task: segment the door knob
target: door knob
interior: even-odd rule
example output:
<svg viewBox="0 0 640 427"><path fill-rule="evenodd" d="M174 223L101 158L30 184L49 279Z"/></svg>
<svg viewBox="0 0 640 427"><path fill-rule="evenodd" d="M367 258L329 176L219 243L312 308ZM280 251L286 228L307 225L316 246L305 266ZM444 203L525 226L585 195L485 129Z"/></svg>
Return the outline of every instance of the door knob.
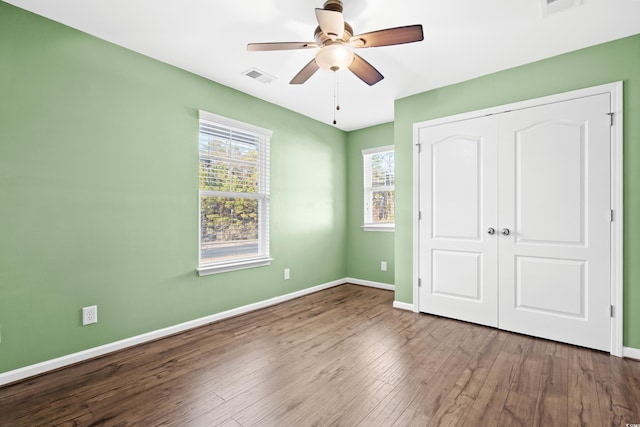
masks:
<svg viewBox="0 0 640 427"><path fill-rule="evenodd" d="M494 235L496 231L494 228L490 227L489 229L488 227L487 233L490 235Z"/></svg>
<svg viewBox="0 0 640 427"><path fill-rule="evenodd" d="M510 230L507 228L503 228L501 231L501 232L504 236L508 236L510 234Z"/></svg>

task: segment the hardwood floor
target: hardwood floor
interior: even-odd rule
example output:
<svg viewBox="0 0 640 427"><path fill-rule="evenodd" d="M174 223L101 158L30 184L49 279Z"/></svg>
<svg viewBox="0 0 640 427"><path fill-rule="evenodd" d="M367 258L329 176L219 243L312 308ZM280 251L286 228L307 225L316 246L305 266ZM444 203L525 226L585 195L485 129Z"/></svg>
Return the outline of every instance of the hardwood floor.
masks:
<svg viewBox="0 0 640 427"><path fill-rule="evenodd" d="M607 354L442 318L392 309L393 292L350 285L343 285L289 302L99 358L0 389L0 426L154 426L159 425L182 426L410 426L453 425L476 426L623 426L627 423L640 423L640 362L611 357Z"/></svg>

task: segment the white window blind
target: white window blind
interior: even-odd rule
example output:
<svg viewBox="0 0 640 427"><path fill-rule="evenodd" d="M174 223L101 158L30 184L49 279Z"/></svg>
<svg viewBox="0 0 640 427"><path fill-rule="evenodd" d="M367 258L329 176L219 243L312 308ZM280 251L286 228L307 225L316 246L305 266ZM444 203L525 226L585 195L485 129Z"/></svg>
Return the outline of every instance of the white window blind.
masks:
<svg viewBox="0 0 640 427"><path fill-rule="evenodd" d="M266 130L201 111L199 131L199 172L200 218L199 248L200 254L199 271L201 275L269 264L269 144L271 132Z"/></svg>
<svg viewBox="0 0 640 427"><path fill-rule="evenodd" d="M366 230L379 230L388 231L393 230L395 219L395 181L394 146L386 146L362 151L364 164L364 224L363 228Z"/></svg>

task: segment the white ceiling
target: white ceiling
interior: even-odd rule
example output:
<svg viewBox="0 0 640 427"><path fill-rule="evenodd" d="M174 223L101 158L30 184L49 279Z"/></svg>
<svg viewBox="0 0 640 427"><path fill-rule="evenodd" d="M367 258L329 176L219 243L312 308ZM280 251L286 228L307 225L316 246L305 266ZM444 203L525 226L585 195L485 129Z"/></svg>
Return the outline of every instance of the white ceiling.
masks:
<svg viewBox="0 0 640 427"><path fill-rule="evenodd" d="M337 114L338 128L352 130L393 120L394 100L407 96L593 45L640 33L640 0L574 0L578 6L544 17L540 0L399 0L392 2L368 0L343 0L345 18L353 27L356 34L392 27L416 24L423 24L425 41L411 44L358 50L359 54L377 68L386 78L371 88L348 71L339 72L339 94L341 109ZM289 80L313 57L315 50L260 52L246 52L248 42L312 41L316 23L314 9L323 7L322 0L8 0L12 4L127 48L327 123L333 121L333 74L321 69L303 85L288 85ZM263 84L242 74L254 67L277 78L271 84Z"/></svg>

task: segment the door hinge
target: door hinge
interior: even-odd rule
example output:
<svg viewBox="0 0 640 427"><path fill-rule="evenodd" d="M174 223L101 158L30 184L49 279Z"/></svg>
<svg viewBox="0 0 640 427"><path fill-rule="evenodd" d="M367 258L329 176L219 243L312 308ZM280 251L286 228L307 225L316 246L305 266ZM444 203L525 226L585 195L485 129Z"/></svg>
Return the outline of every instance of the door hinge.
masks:
<svg viewBox="0 0 640 427"><path fill-rule="evenodd" d="M422 287L422 281L420 277L418 280L418 287Z"/></svg>
<svg viewBox="0 0 640 427"><path fill-rule="evenodd" d="M612 305L610 305L610 317L615 317L615 307Z"/></svg>
<svg viewBox="0 0 640 427"><path fill-rule="evenodd" d="M614 115L615 113L613 112L608 113L607 114L610 118L610 126L612 127L614 124Z"/></svg>
<svg viewBox="0 0 640 427"><path fill-rule="evenodd" d="M422 213L420 210L418 213L418 220L422 220Z"/></svg>
<svg viewBox="0 0 640 427"><path fill-rule="evenodd" d="M418 153L421 153L421 147L422 147L421 143L417 143L414 145L416 145L418 149Z"/></svg>
<svg viewBox="0 0 640 427"><path fill-rule="evenodd" d="M610 222L614 222L615 218L614 214L614 210L612 209L610 209Z"/></svg>

